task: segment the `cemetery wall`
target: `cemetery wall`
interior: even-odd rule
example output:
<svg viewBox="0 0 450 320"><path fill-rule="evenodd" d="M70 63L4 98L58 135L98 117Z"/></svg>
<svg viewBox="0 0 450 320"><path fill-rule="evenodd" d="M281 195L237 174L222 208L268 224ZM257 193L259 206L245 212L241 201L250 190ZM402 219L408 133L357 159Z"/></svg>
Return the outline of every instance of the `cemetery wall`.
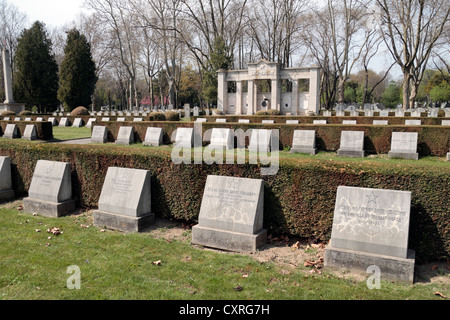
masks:
<svg viewBox="0 0 450 320"><path fill-rule="evenodd" d="M416 250L417 262L425 261L450 255L450 229L448 215L450 204L450 180L449 167L437 164L436 166L398 165L383 163L317 161L306 159L281 159L280 168L275 176L261 176L259 165L197 165L173 164L169 151L162 150L149 153L142 149L133 149L110 146L106 148L96 146L44 145L26 145L11 141L0 141L0 155L11 157L13 186L17 195L25 195L30 185L35 165L39 159L70 162L71 166L73 198L83 207L97 207L102 185L109 167L114 166L150 170L152 177L152 210L157 216L193 222L197 222L203 192L208 175L219 175L245 177L264 180L264 226L270 233L291 235L327 241L330 237L337 189L340 185L371 188L412 191L411 207L410 248Z"/></svg>

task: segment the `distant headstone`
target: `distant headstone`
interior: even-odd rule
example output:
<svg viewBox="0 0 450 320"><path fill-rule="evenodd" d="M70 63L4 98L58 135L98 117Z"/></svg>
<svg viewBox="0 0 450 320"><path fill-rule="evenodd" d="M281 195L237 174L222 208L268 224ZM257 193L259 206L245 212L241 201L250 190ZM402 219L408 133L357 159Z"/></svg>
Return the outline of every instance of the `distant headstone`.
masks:
<svg viewBox="0 0 450 320"><path fill-rule="evenodd" d="M313 120L313 124L327 124L327 120Z"/></svg>
<svg viewBox="0 0 450 320"><path fill-rule="evenodd" d="M102 189L98 204L98 210L93 212L94 225L99 226L103 226L124 232L139 232L153 223L155 219L154 215L151 211L151 176L149 170L132 169L126 168L110 167L107 172Z"/></svg>
<svg viewBox="0 0 450 320"><path fill-rule="evenodd" d="M418 140L418 132L393 132L391 142L391 149L387 156L390 158L402 158L407 159L418 160L417 146Z"/></svg>
<svg viewBox="0 0 450 320"><path fill-rule="evenodd" d="M12 188L11 165L11 161L10 157L2 156L0 156L0 202L4 202L12 200L15 196L14 191Z"/></svg>
<svg viewBox="0 0 450 320"><path fill-rule="evenodd" d="M35 121L37 122L41 122L44 121L43 118L44 117L37 117Z"/></svg>
<svg viewBox="0 0 450 320"><path fill-rule="evenodd" d="M385 117L389 116L389 110L382 110L380 111L379 112L379 113L381 117Z"/></svg>
<svg viewBox="0 0 450 320"><path fill-rule="evenodd" d="M3 120L6 121L10 121L10 117L4 117Z"/></svg>
<svg viewBox="0 0 450 320"><path fill-rule="evenodd" d="M184 148L192 148L194 140L193 132L193 128L182 128L180 127L176 129L176 134L175 143L177 147Z"/></svg>
<svg viewBox="0 0 450 320"><path fill-rule="evenodd" d="M15 116L14 121L18 122L16 121L21 121L21 117L16 117Z"/></svg>
<svg viewBox="0 0 450 320"><path fill-rule="evenodd" d="M87 123L86 126L86 128L91 128L93 124L93 122L96 122L96 118L90 118Z"/></svg>
<svg viewBox="0 0 450 320"><path fill-rule="evenodd" d="M190 106L189 104L185 104L184 107L184 117L186 118L190 118Z"/></svg>
<svg viewBox="0 0 450 320"><path fill-rule="evenodd" d="M143 120L143 118L137 117L133 119L133 122L142 122Z"/></svg>
<svg viewBox="0 0 450 320"><path fill-rule="evenodd" d="M345 111L341 111L337 110L336 112L336 116L345 116Z"/></svg>
<svg viewBox="0 0 450 320"><path fill-rule="evenodd" d="M388 120L373 120L373 125L388 125Z"/></svg>
<svg viewBox="0 0 450 320"><path fill-rule="evenodd" d="M37 139L37 135L36 126L34 125L26 125L24 132L22 136L22 139L30 141L35 140Z"/></svg>
<svg viewBox="0 0 450 320"><path fill-rule="evenodd" d="M444 126L450 126L450 120L442 120L441 125Z"/></svg>
<svg viewBox="0 0 450 320"><path fill-rule="evenodd" d="M28 117L27 118L26 117L24 121L30 122L31 120L32 122L32 118Z"/></svg>
<svg viewBox="0 0 450 320"><path fill-rule="evenodd" d="M411 117L419 117L421 116L421 112L419 111L411 111L410 113Z"/></svg>
<svg viewBox="0 0 450 320"><path fill-rule="evenodd" d="M10 139L14 139L18 138L18 128L16 124L7 124L3 137L3 138Z"/></svg>
<svg viewBox="0 0 450 320"><path fill-rule="evenodd" d="M53 124L52 125L52 126L56 126L57 124L57 122L55 118L53 117L49 117L47 121Z"/></svg>
<svg viewBox="0 0 450 320"><path fill-rule="evenodd" d="M364 113L366 117L372 117L374 112L373 110L365 110Z"/></svg>
<svg viewBox="0 0 450 320"><path fill-rule="evenodd" d="M198 245L232 251L256 251L258 247L265 244L267 237L267 232L263 227L264 205L264 182L260 179L252 179L209 175L207 179L203 195L199 216L199 223L192 228L192 243Z"/></svg>
<svg viewBox="0 0 450 320"><path fill-rule="evenodd" d="M62 117L59 122L59 127L64 127L69 126L69 123L68 118L64 117Z"/></svg>
<svg viewBox="0 0 450 320"><path fill-rule="evenodd" d="M216 119L216 122L223 123L223 122L227 122L227 120L225 119Z"/></svg>
<svg viewBox="0 0 450 320"><path fill-rule="evenodd" d="M196 122L207 122L207 118L198 118L197 117Z"/></svg>
<svg viewBox="0 0 450 320"><path fill-rule="evenodd" d="M286 120L286 124L299 124L299 120Z"/></svg>
<svg viewBox="0 0 450 320"><path fill-rule="evenodd" d="M365 157L364 144L364 131L342 131L341 134L340 147L337 153L338 156L355 157Z"/></svg>
<svg viewBox="0 0 450 320"><path fill-rule="evenodd" d="M65 162L59 162L43 160L39 160L36 165L31 183L28 192L29 197L24 199L24 209L29 212L35 212L46 216L55 217L59 217L71 213L75 208L75 201L72 200L72 188L70 164Z"/></svg>
<svg viewBox="0 0 450 320"><path fill-rule="evenodd" d="M438 117L438 109L429 109L427 116L430 117Z"/></svg>
<svg viewBox="0 0 450 320"><path fill-rule="evenodd" d="M274 120L262 120L262 123L265 124L273 124L274 122Z"/></svg>
<svg viewBox="0 0 450 320"><path fill-rule="evenodd" d="M102 120L100 121L105 122L109 122L110 121L110 117L104 117L100 119Z"/></svg>
<svg viewBox="0 0 450 320"><path fill-rule="evenodd" d="M316 135L315 137L316 131L314 130L295 130L294 132L291 153L305 153L313 155L317 154L316 143Z"/></svg>
<svg viewBox="0 0 450 320"><path fill-rule="evenodd" d="M121 126L119 129L118 135L116 140L115 143L117 145L129 145L134 143L134 128L129 126Z"/></svg>
<svg viewBox="0 0 450 320"><path fill-rule="evenodd" d="M404 111L402 110L397 109L395 112L395 117L404 117Z"/></svg>
<svg viewBox="0 0 450 320"><path fill-rule="evenodd" d="M238 123L250 123L250 120L248 119L240 119L239 118ZM222 120L220 119L215 120L217 121L215 122L219 122L219 121L216 120Z"/></svg>
<svg viewBox="0 0 450 320"><path fill-rule="evenodd" d="M261 151L266 152L270 152L271 148L271 138L272 130L268 129L252 129L249 143L248 150L254 152L259 152Z"/></svg>
<svg viewBox="0 0 450 320"><path fill-rule="evenodd" d="M199 116L199 108L198 107L194 107L193 110L193 114L194 118L195 116Z"/></svg>
<svg viewBox="0 0 450 320"><path fill-rule="evenodd" d="M212 130L210 143L209 148L222 149L234 149L234 137L233 130L228 128L213 128Z"/></svg>
<svg viewBox="0 0 450 320"><path fill-rule="evenodd" d="M117 120L118 122L122 122L126 121L125 117L118 117Z"/></svg>
<svg viewBox="0 0 450 320"><path fill-rule="evenodd" d="M148 127L146 133L145 139L143 143L144 146L161 146L163 143L163 129L158 127Z"/></svg>
<svg viewBox="0 0 450 320"><path fill-rule="evenodd" d="M347 125L353 125L357 124L357 120L343 120L342 124Z"/></svg>
<svg viewBox="0 0 450 320"><path fill-rule="evenodd" d="M74 123L73 121L72 127L82 127L83 123L83 122L82 118L78 118L74 119Z"/></svg>
<svg viewBox="0 0 450 320"><path fill-rule="evenodd" d="M415 257L414 251L408 249L408 243L411 201L411 192L405 191L359 188L339 186L337 192L330 244L325 248L325 266L360 270L364 272L371 266L379 266L381 277L385 279L413 282Z"/></svg>
<svg viewBox="0 0 450 320"><path fill-rule="evenodd" d="M107 141L107 139L108 131L106 126L99 126L95 125L92 130L91 139L91 143L106 143Z"/></svg>
<svg viewBox="0 0 450 320"><path fill-rule="evenodd" d="M328 117L332 116L332 112L329 110L325 110L323 113L323 115Z"/></svg>
<svg viewBox="0 0 450 320"><path fill-rule="evenodd" d="M415 126L416 125L421 125L422 123L422 121L420 120L405 120L405 125Z"/></svg>

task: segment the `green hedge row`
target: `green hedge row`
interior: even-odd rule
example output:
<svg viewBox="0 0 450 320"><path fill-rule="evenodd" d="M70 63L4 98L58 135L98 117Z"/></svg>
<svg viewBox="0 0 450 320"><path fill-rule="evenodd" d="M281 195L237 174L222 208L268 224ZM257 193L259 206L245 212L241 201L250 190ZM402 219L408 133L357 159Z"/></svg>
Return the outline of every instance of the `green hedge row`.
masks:
<svg viewBox="0 0 450 320"><path fill-rule="evenodd" d="M262 124L226 123L207 122L202 124L203 135L206 130L214 128L224 128L241 129L245 131L255 128L275 129L279 129L280 148L292 147L293 135L295 130L316 130L316 142L318 150L329 151L335 151L339 150L341 131L364 131L365 135L364 148L368 154L387 154L390 150L392 132L419 132L418 145L418 153L422 156L432 155L441 157L446 155L450 149L450 126L416 126L412 127L404 126L345 125L324 125L302 124L295 125L277 124ZM102 122L100 121L95 124L107 126L109 133L108 140L112 142L116 140L120 126L133 126L135 130L135 140L139 142L144 141L147 127L159 127L163 128L164 136L164 143L168 145L173 132L179 127L194 127L194 122Z"/></svg>
<svg viewBox="0 0 450 320"><path fill-rule="evenodd" d="M37 139L42 140L49 140L53 139L53 127L51 123L49 122L44 122L26 121L28 122L22 121L17 122L15 121L6 121L0 120L1 134L3 135L5 131L7 124L15 124L17 125L19 137L21 137L23 134L27 125L35 125L37 134Z"/></svg>
<svg viewBox="0 0 450 320"><path fill-rule="evenodd" d="M326 241L330 238L337 187L342 185L385 189L406 190L412 192L410 238L410 248L416 249L417 261L431 260L450 255L449 213L450 208L450 165L444 162L419 164L406 161L391 163L383 163L366 160L359 162L342 160L328 161L304 158L281 159L280 169L275 176L261 176L259 165L205 165L173 164L170 155L170 149L131 149L126 147L108 146L33 144L25 144L12 141L0 141L0 155L11 157L12 163L13 186L17 195L25 195L29 187L36 162L40 159L56 161L66 161L71 163L74 198L84 207L96 207L108 167L115 166L150 170L152 177L152 209L159 217L178 219L193 222L197 221L207 176L212 174L263 179L265 188L264 217L264 224L270 233L285 234Z"/></svg>

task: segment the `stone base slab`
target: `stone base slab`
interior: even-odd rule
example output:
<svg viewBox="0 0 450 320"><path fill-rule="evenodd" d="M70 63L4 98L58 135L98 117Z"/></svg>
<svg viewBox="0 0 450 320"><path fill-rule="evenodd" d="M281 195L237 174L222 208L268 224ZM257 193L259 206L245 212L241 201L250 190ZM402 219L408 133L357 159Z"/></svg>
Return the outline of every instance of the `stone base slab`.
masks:
<svg viewBox="0 0 450 320"><path fill-rule="evenodd" d="M316 148L312 149L306 148L291 148L290 152L293 153L300 153L313 155L317 154L317 150Z"/></svg>
<svg viewBox="0 0 450 320"><path fill-rule="evenodd" d="M0 202L6 202L14 199L15 198L15 194L13 189L9 190L0 191Z"/></svg>
<svg viewBox="0 0 450 320"><path fill-rule="evenodd" d="M390 280L413 283L414 279L415 253L413 250L408 250L408 258L401 258L376 254L331 247L329 246L325 248L324 264L326 268L342 268L364 272L366 272L368 267L374 265L380 268L381 279L386 280Z"/></svg>
<svg viewBox="0 0 450 320"><path fill-rule="evenodd" d="M360 151L348 150L344 150L340 149L337 151L337 155L340 156L351 157L360 158L364 158L365 156L365 151Z"/></svg>
<svg viewBox="0 0 450 320"><path fill-rule="evenodd" d="M49 217L61 217L67 215L71 213L75 210L76 205L74 200L70 200L65 202L59 203L45 201L28 197L23 199L24 203L24 211L35 213Z"/></svg>
<svg viewBox="0 0 450 320"><path fill-rule="evenodd" d="M115 214L103 211L97 210L93 212L94 225L108 228L128 233L136 232L140 232L154 223L155 217L154 213L152 213L138 217L133 217L122 215Z"/></svg>
<svg viewBox="0 0 450 320"><path fill-rule="evenodd" d="M446 160L449 161L450 161L450 153L447 153L447 155Z"/></svg>
<svg viewBox="0 0 450 320"><path fill-rule="evenodd" d="M419 156L419 154L417 153L410 153L392 152L392 151L388 153L388 158L400 158L412 160L418 160Z"/></svg>
<svg viewBox="0 0 450 320"><path fill-rule="evenodd" d="M267 230L264 229L255 234L247 234L215 229L208 228L197 225L192 228L192 244L200 245L229 251L235 251L239 252L244 251L254 251L261 246L266 243L267 235Z"/></svg>

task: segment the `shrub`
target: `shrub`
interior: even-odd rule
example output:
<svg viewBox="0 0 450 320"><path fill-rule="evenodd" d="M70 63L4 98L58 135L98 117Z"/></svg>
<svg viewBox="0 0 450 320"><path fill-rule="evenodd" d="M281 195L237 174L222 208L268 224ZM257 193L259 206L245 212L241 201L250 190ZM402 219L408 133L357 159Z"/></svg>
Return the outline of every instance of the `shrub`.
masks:
<svg viewBox="0 0 450 320"><path fill-rule="evenodd" d="M255 115L260 116L269 115L268 111L262 110L258 111L255 113Z"/></svg>
<svg viewBox="0 0 450 320"><path fill-rule="evenodd" d="M149 116L150 117L150 121L166 121L166 115L164 113L160 112L151 112Z"/></svg>
<svg viewBox="0 0 450 320"><path fill-rule="evenodd" d="M32 112L27 110L23 110L25 111L21 111L19 114L19 116L25 116L32 115Z"/></svg>
<svg viewBox="0 0 450 320"><path fill-rule="evenodd" d="M271 110L267 110L267 115L279 115L282 113L278 110L274 109L269 109Z"/></svg>
<svg viewBox="0 0 450 320"><path fill-rule="evenodd" d="M5 112L4 110L1 114L1 116L14 116L17 114L13 111L7 110Z"/></svg>
<svg viewBox="0 0 450 320"><path fill-rule="evenodd" d="M76 108L71 112L71 116L90 115L88 114L90 114L87 108L83 107L84 106L80 106Z"/></svg>
<svg viewBox="0 0 450 320"><path fill-rule="evenodd" d="M165 111L165 116L167 121L180 121L180 117L178 112L174 111L167 111L166 113Z"/></svg>

